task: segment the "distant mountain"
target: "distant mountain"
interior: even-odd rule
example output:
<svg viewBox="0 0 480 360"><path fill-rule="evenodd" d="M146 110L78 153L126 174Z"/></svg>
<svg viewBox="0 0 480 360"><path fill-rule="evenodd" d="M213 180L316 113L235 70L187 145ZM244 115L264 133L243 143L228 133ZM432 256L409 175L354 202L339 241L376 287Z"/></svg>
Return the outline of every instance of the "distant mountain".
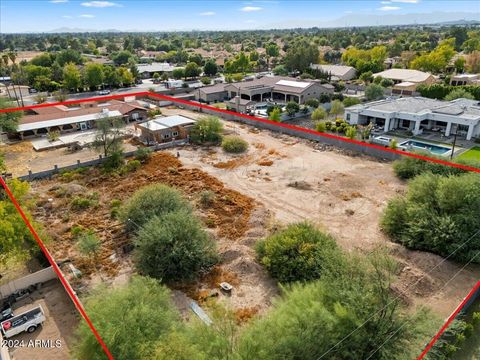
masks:
<svg viewBox="0 0 480 360"><path fill-rule="evenodd" d="M472 25L480 25L480 20L467 20L463 19L461 20L445 21L443 22L435 23L435 25L465 25L463 26Z"/></svg>
<svg viewBox="0 0 480 360"><path fill-rule="evenodd" d="M122 32L121 30L111 29L102 30L92 29L72 28L67 27L64 27L55 29L51 30L44 33L74 33L95 32L106 32L111 33Z"/></svg>

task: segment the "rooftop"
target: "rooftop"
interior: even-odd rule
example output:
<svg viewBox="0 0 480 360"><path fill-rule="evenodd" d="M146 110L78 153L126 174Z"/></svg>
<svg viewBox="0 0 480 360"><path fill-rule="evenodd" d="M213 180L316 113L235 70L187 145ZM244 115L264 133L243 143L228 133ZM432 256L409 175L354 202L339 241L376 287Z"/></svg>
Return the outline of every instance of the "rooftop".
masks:
<svg viewBox="0 0 480 360"><path fill-rule="evenodd" d="M414 114L437 113L461 117L467 119L480 119L480 102L476 100L472 100L463 98L457 99L450 101L444 101L420 97L406 97L404 98L392 98L368 103L355 105L347 108L349 110L357 111L368 110L399 113L400 112Z"/></svg>
<svg viewBox="0 0 480 360"><path fill-rule="evenodd" d="M311 68L316 69L329 73L334 76L342 76L346 75L349 71L354 70L355 70L353 67L344 65L319 64L318 64L311 64Z"/></svg>
<svg viewBox="0 0 480 360"><path fill-rule="evenodd" d="M375 77L379 76L381 77L404 82L405 81L412 82L416 83L426 81L432 74L428 73L417 70L405 69L389 69L372 75Z"/></svg>
<svg viewBox="0 0 480 360"><path fill-rule="evenodd" d="M154 131L162 130L178 126L192 125L195 124L195 120L179 115L172 115L174 116L162 117L158 117L144 123L138 124L138 126L149 130Z"/></svg>
<svg viewBox="0 0 480 360"><path fill-rule="evenodd" d="M148 72L172 72L175 68L176 67L168 63L155 63L155 62L151 64L138 64L137 67L139 73Z"/></svg>

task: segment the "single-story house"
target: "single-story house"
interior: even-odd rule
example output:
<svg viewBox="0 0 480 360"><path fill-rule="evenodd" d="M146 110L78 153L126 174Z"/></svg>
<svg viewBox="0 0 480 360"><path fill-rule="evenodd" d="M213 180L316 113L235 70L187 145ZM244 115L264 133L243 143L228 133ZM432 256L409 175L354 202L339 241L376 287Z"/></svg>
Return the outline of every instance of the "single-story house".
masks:
<svg viewBox="0 0 480 360"><path fill-rule="evenodd" d="M228 99L228 92L225 88L226 84L222 83L198 88L194 91L195 95L195 100L198 101L207 103L218 102L222 102Z"/></svg>
<svg viewBox="0 0 480 360"><path fill-rule="evenodd" d="M88 102L70 106L60 105L35 109L31 109L24 112L25 115L20 119L16 134L10 134L22 139L28 137L45 135L50 132L57 131L61 133L86 130L94 128L96 121L108 117L117 117L122 118L125 122L140 121L146 119L148 110L135 101L127 102L116 100L109 100L100 103L94 102Z"/></svg>
<svg viewBox="0 0 480 360"><path fill-rule="evenodd" d="M480 74L457 74L452 76L451 75L450 84L451 85L455 86L468 85L479 85L480 83Z"/></svg>
<svg viewBox="0 0 480 360"><path fill-rule="evenodd" d="M162 63L154 62L150 64L137 64L137 69L141 77L145 79L153 77L156 72L160 75L164 73L170 75L172 74L174 69L176 67L168 63Z"/></svg>
<svg viewBox="0 0 480 360"><path fill-rule="evenodd" d="M195 120L179 115L175 115L171 116L165 117L160 116L146 122L135 124L135 128L140 131L139 139L147 144L152 143L162 143L177 140L184 139L188 137L190 129L195 125Z"/></svg>
<svg viewBox="0 0 480 360"><path fill-rule="evenodd" d="M353 80L356 76L356 69L350 66L340 65L315 64L314 64L310 64L310 68L318 70L331 75L331 80L336 81L342 80L343 81Z"/></svg>
<svg viewBox="0 0 480 360"><path fill-rule="evenodd" d="M444 134L444 136L451 136L453 132L467 140L480 136L480 104L478 100L473 100L461 98L450 101L444 101L420 97L405 97L407 98L386 99L363 104L354 105L345 109L345 120L352 125L373 123L383 127L385 132L396 129L403 129L410 130L415 135L419 135L426 131L438 132Z"/></svg>
<svg viewBox="0 0 480 360"><path fill-rule="evenodd" d="M401 94L403 90L407 91L406 88L413 93L416 89L419 84L431 84L436 81L435 77L431 73L423 72L418 70L406 69L399 69L393 68L378 73L372 74L374 78L379 76L382 78L389 79L394 82L394 86L391 93L397 94ZM395 85L400 85L398 84L403 84L398 87Z"/></svg>
<svg viewBox="0 0 480 360"><path fill-rule="evenodd" d="M323 84L318 81L310 80L299 80L290 77L272 76L266 76L259 79L255 79L251 81L241 82L226 84L225 89L228 93L230 99L238 95L243 99L261 102L267 99L280 102L286 102L293 101L302 104L309 99L313 98L318 99L323 93L333 94L335 88L330 84Z"/></svg>

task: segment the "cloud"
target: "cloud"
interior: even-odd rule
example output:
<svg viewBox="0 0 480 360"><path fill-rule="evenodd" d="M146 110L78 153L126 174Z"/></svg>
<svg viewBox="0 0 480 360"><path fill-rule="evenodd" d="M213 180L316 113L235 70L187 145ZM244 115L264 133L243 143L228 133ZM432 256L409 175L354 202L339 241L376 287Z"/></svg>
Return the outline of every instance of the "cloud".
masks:
<svg viewBox="0 0 480 360"><path fill-rule="evenodd" d="M379 2L382 4L391 4L391 1L383 1Z"/></svg>
<svg viewBox="0 0 480 360"><path fill-rule="evenodd" d="M62 18L69 19L71 19L73 17L69 15L63 15Z"/></svg>
<svg viewBox="0 0 480 360"><path fill-rule="evenodd" d="M378 10L383 11L393 11L401 9L400 7L396 6L385 6L378 8Z"/></svg>
<svg viewBox="0 0 480 360"><path fill-rule="evenodd" d="M390 0L390 2L395 3L408 3L413 4L418 3L421 1L419 0Z"/></svg>
<svg viewBox="0 0 480 360"><path fill-rule="evenodd" d="M107 1L91 1L89 2L85 2L81 3L82 6L89 7L103 8L108 7L121 7L122 5L113 2Z"/></svg>
<svg viewBox="0 0 480 360"><path fill-rule="evenodd" d="M96 16L89 14L81 14L83 15L79 15L79 17L84 18L93 18Z"/></svg>
<svg viewBox="0 0 480 360"><path fill-rule="evenodd" d="M259 11L263 9L262 7L252 6L246 6L242 8L241 7L240 11L245 12L254 12Z"/></svg>
<svg viewBox="0 0 480 360"><path fill-rule="evenodd" d="M251 23L249 24L256 23L256 21L254 20L246 20L245 23Z"/></svg>
<svg viewBox="0 0 480 360"><path fill-rule="evenodd" d="M66 3L69 1L67 0L51 0L48 2L56 4L59 3Z"/></svg>
<svg viewBox="0 0 480 360"><path fill-rule="evenodd" d="M212 11L206 11L208 12L203 12L198 15L202 16L212 16L216 15L216 13Z"/></svg>

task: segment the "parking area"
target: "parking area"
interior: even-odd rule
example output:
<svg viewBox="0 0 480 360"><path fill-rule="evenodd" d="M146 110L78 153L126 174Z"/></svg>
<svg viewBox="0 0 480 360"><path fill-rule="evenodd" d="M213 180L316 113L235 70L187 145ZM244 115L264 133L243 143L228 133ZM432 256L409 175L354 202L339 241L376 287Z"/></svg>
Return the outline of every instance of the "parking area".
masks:
<svg viewBox="0 0 480 360"><path fill-rule="evenodd" d="M74 306L61 284L58 280L50 280L40 288L14 304L12 308L15 314L20 314L33 308L39 305L43 308L46 319L42 326L32 333L23 333L10 338L11 341L9 350L12 360L66 360L71 358L70 353L73 333L80 319Z"/></svg>

